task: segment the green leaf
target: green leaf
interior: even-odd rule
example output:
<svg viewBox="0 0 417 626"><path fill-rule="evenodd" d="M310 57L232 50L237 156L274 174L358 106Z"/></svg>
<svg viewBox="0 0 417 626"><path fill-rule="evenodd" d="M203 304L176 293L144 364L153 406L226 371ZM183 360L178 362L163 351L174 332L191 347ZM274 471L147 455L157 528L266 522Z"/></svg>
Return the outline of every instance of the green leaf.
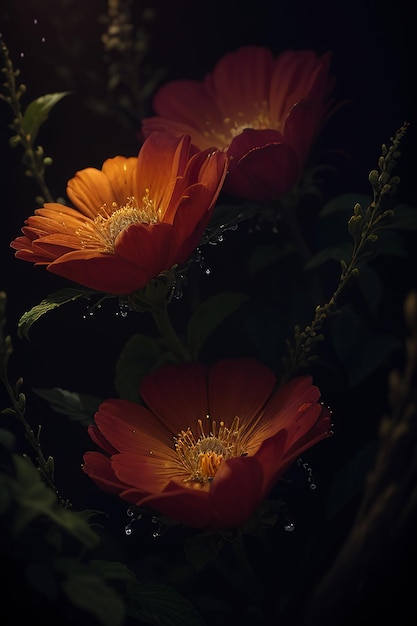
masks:
<svg viewBox="0 0 417 626"><path fill-rule="evenodd" d="M42 388L36 388L32 390L42 398L47 401L51 408L58 413L66 415L70 420L79 422L86 427L93 422L93 418L102 400L95 396L73 392L56 387L48 389Z"/></svg>
<svg viewBox="0 0 417 626"><path fill-rule="evenodd" d="M395 229L400 230L417 230L417 207L407 205L403 204L399 204L393 209L394 213L392 220L386 227Z"/></svg>
<svg viewBox="0 0 417 626"><path fill-rule="evenodd" d="M122 598L116 591L106 584L105 580L99 576L87 566L84 565L73 559L65 558L56 562L61 572L67 576L62 585L63 590L66 595L73 605L86 611L95 617L96 620L103 626L122 626L124 622L126 613L125 605Z"/></svg>
<svg viewBox="0 0 417 626"><path fill-rule="evenodd" d="M192 564L196 571L200 571L211 561L215 560L223 547L225 542L219 533L214 531L207 531L205 532L197 533L187 538L184 545L184 551L188 562Z"/></svg>
<svg viewBox="0 0 417 626"><path fill-rule="evenodd" d="M294 252L294 246L285 244L281 247L277 247L276 245L266 245L258 246L254 248L248 262L248 271L251 276L256 275L272 265L277 261Z"/></svg>
<svg viewBox="0 0 417 626"><path fill-rule="evenodd" d="M139 384L143 377L153 370L156 365L160 360L163 353L163 349L162 344L159 338L154 338L147 335L135 334L128 340L120 354L119 358L116 364L115 386L117 391L121 398L136 402L140 402L139 391Z"/></svg>
<svg viewBox="0 0 417 626"><path fill-rule="evenodd" d="M95 572L103 578L109 580L125 581L128 583L138 583L135 575L125 564L118 562L111 562L100 559L92 559L88 564L91 570Z"/></svg>
<svg viewBox="0 0 417 626"><path fill-rule="evenodd" d="M18 334L19 338L27 337L31 326L45 314L54 309L83 297L88 298L93 294L98 292L85 289L81 289L67 288L49 295L37 305L23 314L18 323Z"/></svg>
<svg viewBox="0 0 417 626"><path fill-rule="evenodd" d="M63 97L67 96L71 92L56 92L58 93L47 94L38 98L30 103L27 107L23 115L22 126L26 135L30 135L30 139L32 146L33 146L40 127L47 119L49 114L52 109Z"/></svg>
<svg viewBox="0 0 417 626"><path fill-rule="evenodd" d="M349 385L354 388L373 372L387 362L389 356L396 350L402 350L402 342L393 335L374 333L366 329L357 313L348 307L344 307L341 315L334 318L332 326L333 345L340 361L346 370Z"/></svg>
<svg viewBox="0 0 417 626"><path fill-rule="evenodd" d="M330 260L340 262L342 259L346 261L350 259L352 252L353 245L347 242L336 245L328 247L322 250L315 255L306 263L305 268L307 270L311 270L316 268Z"/></svg>
<svg viewBox="0 0 417 626"><path fill-rule="evenodd" d="M192 351L194 357L196 359L202 346L211 332L220 325L222 321L236 311L244 302L248 300L248 295L242 293L230 292L223 292L207 299L201 303L190 319L188 324L187 335L188 344Z"/></svg>
<svg viewBox="0 0 417 626"><path fill-rule="evenodd" d="M356 204L359 203L363 209L366 209L373 199L371 195L350 193L346 194L342 194L333 198L325 204L320 212L320 218L324 218L336 213L342 213L343 219L347 222L348 217L353 216L353 209Z"/></svg>
<svg viewBox="0 0 417 626"><path fill-rule="evenodd" d="M375 460L375 456L378 449L378 441L372 441L359 450L348 462L347 464L337 471L333 478L329 492L326 507L326 519L329 520L338 514L362 493L364 487L367 474L371 471Z"/></svg>
<svg viewBox="0 0 417 626"><path fill-rule="evenodd" d="M378 273L371 267L365 264L360 270L357 282L358 288L359 288L371 314L374 318L377 314L380 306L383 294L383 285Z"/></svg>
<svg viewBox="0 0 417 626"><path fill-rule="evenodd" d="M134 587L129 598L130 604L129 612L133 617L158 626L203 626L204 622L194 606L170 587L163 584L149 583Z"/></svg>
<svg viewBox="0 0 417 626"><path fill-rule="evenodd" d="M237 209L236 205L219 205L215 207L214 211L209 224L203 237L203 243L207 241L210 237L214 235L218 236L229 229L233 228L237 224L253 217L261 211L263 205L252 205L251 204L239 206Z"/></svg>
<svg viewBox="0 0 417 626"><path fill-rule="evenodd" d="M40 473L29 458L14 454L13 459L15 467L15 476L0 474L0 486L7 489L11 498L17 505L11 527L12 536L16 537L30 524L37 518L41 516L46 516L59 527L78 539L86 548L93 548L99 543L99 537L90 527L84 518L84 513L65 509L59 505L55 492L42 481Z"/></svg>

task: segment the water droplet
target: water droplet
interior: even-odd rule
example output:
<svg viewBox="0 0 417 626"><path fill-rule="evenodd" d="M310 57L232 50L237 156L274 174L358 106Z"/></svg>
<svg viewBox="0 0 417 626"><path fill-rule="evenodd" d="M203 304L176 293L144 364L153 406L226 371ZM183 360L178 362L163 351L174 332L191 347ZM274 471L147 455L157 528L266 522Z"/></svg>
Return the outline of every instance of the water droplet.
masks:
<svg viewBox="0 0 417 626"><path fill-rule="evenodd" d="M204 273L208 276L209 275L211 275L211 270L208 268L206 268Z"/></svg>
<svg viewBox="0 0 417 626"><path fill-rule="evenodd" d="M152 522L153 524L157 524L157 529L152 533L152 537L154 538L158 538L164 534L167 530L167 526L163 525L157 518L153 517L152 518Z"/></svg>
<svg viewBox="0 0 417 626"><path fill-rule="evenodd" d="M125 533L128 537L129 536L131 535L133 531L132 527L133 523L141 519L142 518L142 514L137 512L134 508L130 507L129 507L126 512L127 516L131 518L131 519L125 527Z"/></svg>
<svg viewBox="0 0 417 626"><path fill-rule="evenodd" d="M307 481L311 490L316 490L317 486L313 473L312 469L309 464L305 462L300 458L297 461L298 466L303 468L307 473Z"/></svg>
<svg viewBox="0 0 417 626"><path fill-rule="evenodd" d="M36 25L38 22L37 18L34 18L33 23Z"/></svg>
<svg viewBox="0 0 417 626"><path fill-rule="evenodd" d="M45 43L46 39L45 37L42 37L41 40L42 43Z"/></svg>
<svg viewBox="0 0 417 626"><path fill-rule="evenodd" d="M293 522L289 522L285 525L284 526L284 530L287 532L293 532L295 529L295 524Z"/></svg>

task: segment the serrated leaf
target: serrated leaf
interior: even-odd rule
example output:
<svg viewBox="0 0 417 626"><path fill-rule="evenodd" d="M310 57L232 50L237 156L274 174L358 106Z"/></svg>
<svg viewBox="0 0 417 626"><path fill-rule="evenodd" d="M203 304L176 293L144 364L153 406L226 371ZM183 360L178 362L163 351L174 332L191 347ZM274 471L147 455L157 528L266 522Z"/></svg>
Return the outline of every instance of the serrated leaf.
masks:
<svg viewBox="0 0 417 626"><path fill-rule="evenodd" d="M73 392L57 387L48 389L42 388L38 388L32 389L35 393L46 401L55 412L66 415L70 420L79 422L86 427L93 422L93 418L102 400L95 396Z"/></svg>
<svg viewBox="0 0 417 626"><path fill-rule="evenodd" d="M37 305L22 315L18 323L18 329L17 331L19 338L28 338L28 334L31 326L45 314L58 307L83 297L88 298L93 294L99 292L94 292L90 290L84 289L67 288L49 295Z"/></svg>
<svg viewBox="0 0 417 626"><path fill-rule="evenodd" d="M160 339L145 335L139 334L135 334L127 341L120 354L116 364L115 387L121 398L136 402L140 402L139 393L139 384L143 377L151 371L159 360L163 352L163 348Z"/></svg>
<svg viewBox="0 0 417 626"><path fill-rule="evenodd" d="M58 92L56 93L47 94L38 98L30 103L25 110L22 121L22 126L26 135L30 135L32 145L33 145L37 136L40 127L48 118L49 114L52 109L63 97L67 96L71 92Z"/></svg>
<svg viewBox="0 0 417 626"><path fill-rule="evenodd" d="M134 618L142 620L147 623L162 626L203 626L204 622L194 606L187 600L170 587L166 585L154 583L149 583L134 587L129 598L130 602L129 612Z"/></svg>
<svg viewBox="0 0 417 626"><path fill-rule="evenodd" d="M200 350L207 338L221 323L226 318L236 311L248 298L247 294L232 292L225 292L215 295L203 301L191 317L189 321L187 332L187 340L194 358L197 358Z"/></svg>

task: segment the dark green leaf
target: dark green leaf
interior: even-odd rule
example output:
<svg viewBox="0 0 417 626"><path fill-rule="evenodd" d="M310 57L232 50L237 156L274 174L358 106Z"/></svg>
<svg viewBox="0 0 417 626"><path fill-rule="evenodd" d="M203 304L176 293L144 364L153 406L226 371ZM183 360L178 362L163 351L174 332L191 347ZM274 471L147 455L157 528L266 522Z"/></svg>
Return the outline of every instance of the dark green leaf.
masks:
<svg viewBox="0 0 417 626"><path fill-rule="evenodd" d="M367 265L363 265L360 270L357 282L358 287L361 291L362 295L368 306L368 308L373 317L375 317L381 302L383 291L383 286L378 274L375 270Z"/></svg>
<svg viewBox="0 0 417 626"><path fill-rule="evenodd" d="M198 571L202 570L209 562L215 560L224 545L224 540L216 531L205 531L207 532L198 533L186 539L184 547L185 554L188 561Z"/></svg>
<svg viewBox="0 0 417 626"><path fill-rule="evenodd" d="M153 369L163 353L163 349L160 339L146 335L138 334L134 334L127 342L122 350L116 365L115 387L121 398L136 402L140 402L139 393L139 384L143 377L149 373Z"/></svg>
<svg viewBox="0 0 417 626"><path fill-rule="evenodd" d="M314 269L326 262L330 260L335 261L339 261L343 260L348 261L351 256L353 247L350 242L340 243L340 244L329 247L322 250L310 259L305 266L305 269L309 270Z"/></svg>
<svg viewBox="0 0 417 626"><path fill-rule="evenodd" d="M341 468L334 476L328 498L326 509L326 517L329 519L336 515L351 503L353 499L357 497L362 493L367 473L372 469L378 447L378 442L370 442L353 456L346 465Z"/></svg>
<svg viewBox="0 0 417 626"><path fill-rule="evenodd" d="M261 272L282 258L294 252L293 246L289 245L285 245L281 247L277 247L276 245L265 245L261 246L254 248L248 263L248 271L251 276Z"/></svg>
<svg viewBox="0 0 417 626"><path fill-rule="evenodd" d="M415 207L403 204L400 204L394 208L394 215L391 222L387 225L390 228L401 230L417 230L417 207Z"/></svg>
<svg viewBox="0 0 417 626"><path fill-rule="evenodd" d="M194 357L197 358L200 350L202 346L211 332L218 327L225 318L235 312L248 298L247 294L231 292L224 292L209 298L201 303L190 319L187 331L187 340Z"/></svg>
<svg viewBox="0 0 417 626"><path fill-rule="evenodd" d="M360 204L364 211L372 201L372 196L370 195L350 193L337 196L325 204L320 213L320 217L323 218L336 213L341 212L346 222L351 215L353 215L353 209L356 204Z"/></svg>
<svg viewBox="0 0 417 626"><path fill-rule="evenodd" d="M116 580L138 583L135 575L125 564L117 562L111 562L99 559L94 559L89 562L90 569L95 572L103 578L107 580Z"/></svg>
<svg viewBox="0 0 417 626"><path fill-rule="evenodd" d="M194 606L169 586L161 584L148 583L134 588L130 598L131 606L129 612L132 616L136 618L157 626L203 626L203 621Z"/></svg>
<svg viewBox="0 0 417 626"><path fill-rule="evenodd" d="M42 96L31 102L26 109L23 117L22 124L25 134L30 136L32 145L34 145L35 140L41 125L46 121L51 110L61 99L71 92L59 92Z"/></svg>
<svg viewBox="0 0 417 626"><path fill-rule="evenodd" d="M122 626L124 622L126 612L124 602L118 593L106 584L104 580L88 570L88 567L69 576L63 583L63 589L66 595L74 605L86 611L95 617L102 626Z"/></svg>
<svg viewBox="0 0 417 626"><path fill-rule="evenodd" d="M65 509L59 505L55 492L42 481L40 473L28 457L21 457L17 455L12 455L15 467L15 476L8 476L0 473L0 487L4 486L8 491L11 498L17 505L12 526L12 536L17 536L39 516L46 516L58 526L77 538L86 548L93 548L98 544L99 538L85 521L83 513Z"/></svg>
<svg viewBox="0 0 417 626"><path fill-rule="evenodd" d="M87 426L93 422L93 417L99 406L101 399L91 395L68 391L61 388L52 388L48 389L42 388L36 388L32 390L47 402L53 410L58 413L66 415L71 421L79 421L82 425Z"/></svg>
<svg viewBox="0 0 417 626"><path fill-rule="evenodd" d="M4 446L7 449L11 451L14 449L15 442L16 438L14 434L8 430L1 428L0 429L0 445Z"/></svg>
<svg viewBox="0 0 417 626"><path fill-rule="evenodd" d="M97 293L86 289L81 289L67 288L49 295L37 305L23 314L18 323L18 335L20 338L27 337L31 326L45 314L54 309L75 300L84 297L89 298L92 294Z"/></svg>
<svg viewBox="0 0 417 626"><path fill-rule="evenodd" d="M245 205L241 206L231 205L218 205L215 208L206 232L203 237L203 242L211 234L221 235L221 234L240 222L247 220L259 213L262 207L259 205Z"/></svg>
<svg viewBox="0 0 417 626"><path fill-rule="evenodd" d="M342 309L342 314L334 318L332 328L333 344L340 361L346 369L349 385L355 387L373 372L383 365L394 351L402 349L402 342L393 335L373 333L365 328L361 320L355 311L346 307Z"/></svg>

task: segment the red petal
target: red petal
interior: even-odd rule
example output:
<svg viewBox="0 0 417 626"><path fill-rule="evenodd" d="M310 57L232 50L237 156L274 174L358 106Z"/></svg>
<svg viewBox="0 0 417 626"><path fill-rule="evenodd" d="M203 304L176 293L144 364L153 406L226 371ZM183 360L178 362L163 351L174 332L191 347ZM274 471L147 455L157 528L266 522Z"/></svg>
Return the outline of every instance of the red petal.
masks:
<svg viewBox="0 0 417 626"><path fill-rule="evenodd" d="M126 485L120 482L116 477L111 467L110 460L109 458L98 452L88 452L84 454L82 469L100 488L107 492L114 493L119 493L121 489L125 489Z"/></svg>
<svg viewBox="0 0 417 626"><path fill-rule="evenodd" d="M210 494L217 529L238 527L250 517L264 497L262 487L264 480L262 469L255 457L234 457L222 463L211 485Z"/></svg>
<svg viewBox="0 0 417 626"><path fill-rule="evenodd" d="M141 506L148 506L157 511L178 522L194 528L207 528L216 527L210 499L209 492L199 489L193 489L187 488L179 489L177 483L171 483L163 494L149 496L142 499L137 504Z"/></svg>
<svg viewBox="0 0 417 626"><path fill-rule="evenodd" d="M180 367L167 365L154 372L144 379L140 387L140 395L148 407L171 432L175 435L189 427L194 428L198 419L205 419L208 412L208 405L206 383L206 368L199 363L181 365Z"/></svg>
<svg viewBox="0 0 417 626"><path fill-rule="evenodd" d="M212 418L229 424L234 417L238 416L242 423L249 424L264 406L270 395L276 382L275 376L271 370L262 364L252 359L231 359L220 361L214 364L210 370L209 387L209 413Z"/></svg>
<svg viewBox="0 0 417 626"><path fill-rule="evenodd" d="M154 415L144 407L129 401L116 399L103 402L100 406L95 416L95 422L103 437L118 451L129 452L148 455L150 450L163 450L173 447L172 435Z"/></svg>

